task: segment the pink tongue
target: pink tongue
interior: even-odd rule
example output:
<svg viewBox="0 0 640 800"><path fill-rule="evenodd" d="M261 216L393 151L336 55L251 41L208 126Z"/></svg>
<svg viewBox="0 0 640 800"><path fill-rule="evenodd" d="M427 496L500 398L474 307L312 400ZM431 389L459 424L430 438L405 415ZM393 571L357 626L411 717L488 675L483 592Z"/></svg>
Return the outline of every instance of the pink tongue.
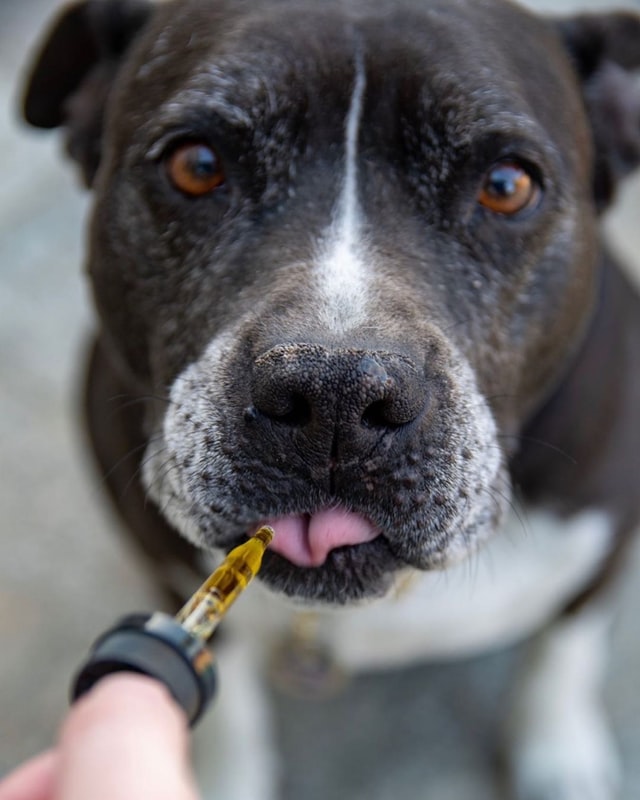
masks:
<svg viewBox="0 0 640 800"><path fill-rule="evenodd" d="M370 522L360 515L341 509L331 509L318 512L312 515L290 516L268 520L263 523L272 526L276 534L270 549L281 555L296 565L303 567L317 567L324 563L330 551L336 548L348 545L354 545L370 541L377 537L380 532Z"/></svg>

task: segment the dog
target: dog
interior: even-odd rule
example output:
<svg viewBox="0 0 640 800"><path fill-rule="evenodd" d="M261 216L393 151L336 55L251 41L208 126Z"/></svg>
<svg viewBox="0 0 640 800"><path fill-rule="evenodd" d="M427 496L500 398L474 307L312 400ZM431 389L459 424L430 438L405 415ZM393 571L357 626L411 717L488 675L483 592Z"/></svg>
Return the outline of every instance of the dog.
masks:
<svg viewBox="0 0 640 800"><path fill-rule="evenodd" d="M535 635L506 723L513 796L523 800L612 799L617 793L620 770L600 697L613 590L640 515L637 466L640 449L640 300L603 243L598 223L622 179L640 163L640 97L632 71L640 66L640 17L624 12L543 18L504 0L207 0L82 0L57 18L34 59L24 98L24 118L35 127L64 129L67 151L94 194L87 263L100 324L87 373L86 412L91 440L112 497L159 579L176 597L190 594L206 553L229 550L266 523L277 531L260 580L230 617L219 660L226 682L214 723L222 727L209 796L264 800L277 797L277 765L266 747L270 715L257 678L275 642L311 607L318 639L337 662L353 671L476 652ZM238 768L246 752L254 753L254 769ZM252 702L238 705L235 682ZM113 398L132 398L115 414Z"/></svg>

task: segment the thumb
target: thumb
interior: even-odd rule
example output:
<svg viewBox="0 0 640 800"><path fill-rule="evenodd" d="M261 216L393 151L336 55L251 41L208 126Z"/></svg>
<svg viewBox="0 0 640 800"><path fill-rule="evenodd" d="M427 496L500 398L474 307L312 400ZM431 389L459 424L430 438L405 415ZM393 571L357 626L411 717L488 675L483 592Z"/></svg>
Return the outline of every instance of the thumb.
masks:
<svg viewBox="0 0 640 800"><path fill-rule="evenodd" d="M122 673L102 679L95 688L76 703L63 725L59 747L59 767L53 800L158 800L197 800L197 793L188 758L188 732L186 716L160 683L144 676Z"/></svg>

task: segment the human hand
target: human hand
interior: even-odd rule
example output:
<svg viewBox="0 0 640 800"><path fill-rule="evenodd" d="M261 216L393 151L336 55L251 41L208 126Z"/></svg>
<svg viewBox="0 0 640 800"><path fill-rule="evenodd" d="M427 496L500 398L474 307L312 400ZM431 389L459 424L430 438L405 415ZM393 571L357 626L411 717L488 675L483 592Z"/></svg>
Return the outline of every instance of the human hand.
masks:
<svg viewBox="0 0 640 800"><path fill-rule="evenodd" d="M74 704L63 724L57 747L36 757L14 771L0 785L0 800L197 800L198 796L188 757L188 729L185 715L161 684L149 678L128 673L121 673L104 678L93 689Z"/></svg>

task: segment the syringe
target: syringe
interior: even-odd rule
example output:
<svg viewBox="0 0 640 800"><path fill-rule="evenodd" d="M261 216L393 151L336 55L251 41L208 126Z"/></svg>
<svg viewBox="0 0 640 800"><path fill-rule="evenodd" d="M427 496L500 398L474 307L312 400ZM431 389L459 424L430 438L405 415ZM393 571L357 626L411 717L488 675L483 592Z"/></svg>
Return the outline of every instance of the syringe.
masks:
<svg viewBox="0 0 640 800"><path fill-rule="evenodd" d="M191 725L198 720L215 694L217 683L213 658L206 645L229 608L260 569L264 554L274 535L273 529L266 526L259 529L253 537L230 552L222 563L187 602L175 617L161 612L125 616L95 642L88 658L79 671L72 685L72 701L88 691L102 677L120 671L130 671L148 675L162 682L185 711Z"/></svg>

